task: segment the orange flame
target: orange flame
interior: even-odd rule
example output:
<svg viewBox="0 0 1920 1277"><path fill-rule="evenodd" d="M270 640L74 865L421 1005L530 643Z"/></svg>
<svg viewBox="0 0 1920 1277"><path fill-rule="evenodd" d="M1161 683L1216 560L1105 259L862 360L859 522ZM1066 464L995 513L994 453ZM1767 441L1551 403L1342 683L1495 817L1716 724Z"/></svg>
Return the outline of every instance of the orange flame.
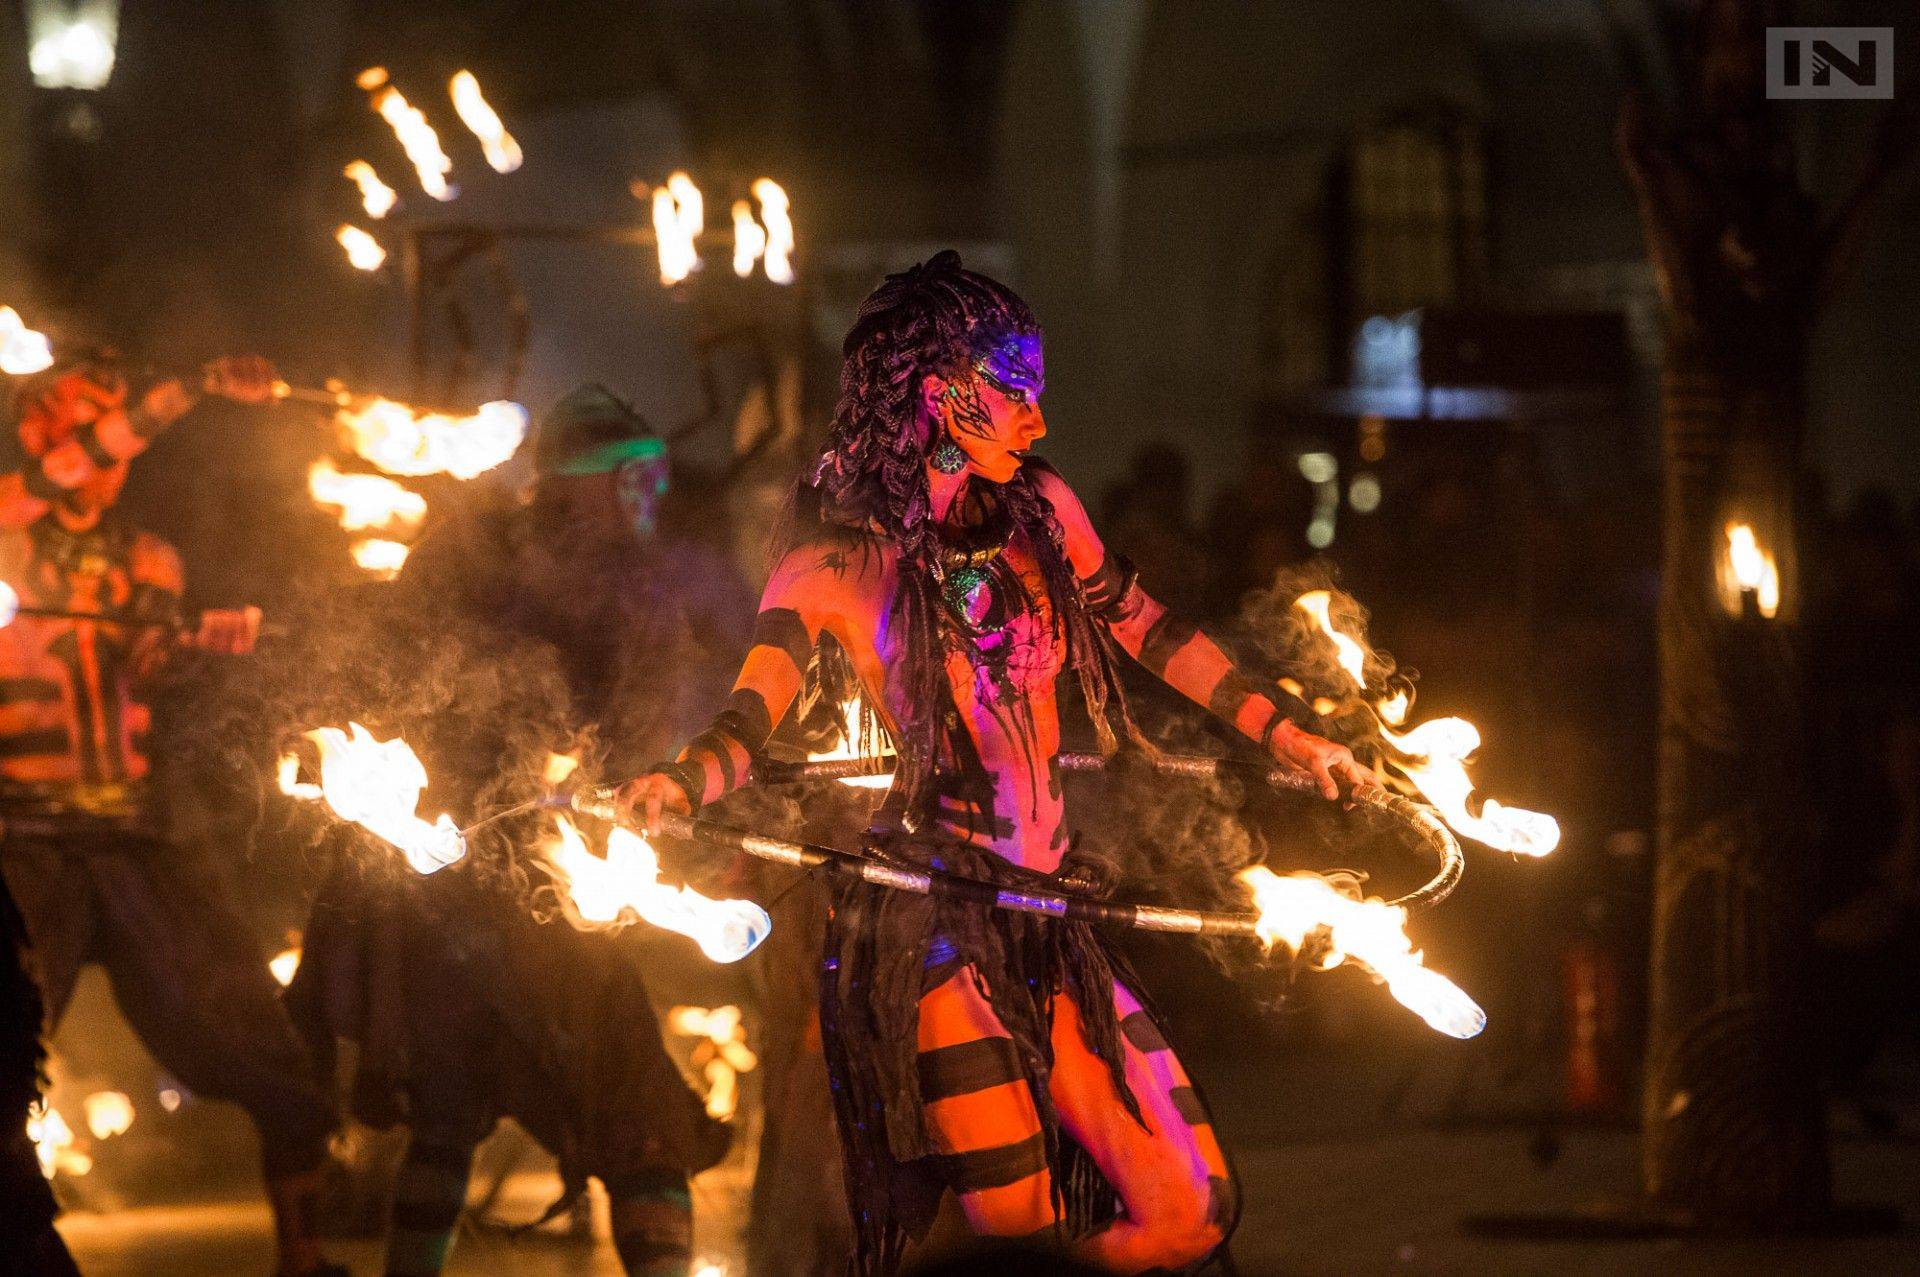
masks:
<svg viewBox="0 0 1920 1277"><path fill-rule="evenodd" d="M371 92L386 84L390 75L384 66L373 66L362 70L355 78L356 86L364 91Z"/></svg>
<svg viewBox="0 0 1920 1277"><path fill-rule="evenodd" d="M1269 949L1278 942L1297 954L1311 942L1328 946L1317 964L1326 970L1350 959L1380 979L1394 997L1438 1031L1460 1039L1476 1036L1485 1026L1486 1015L1470 997L1440 973L1426 967L1406 933L1407 910L1379 900L1357 899L1341 892L1326 878L1304 873L1280 876L1262 866L1253 866L1237 875L1253 896L1259 915L1256 930Z"/></svg>
<svg viewBox="0 0 1920 1277"><path fill-rule="evenodd" d="M652 220L655 233L661 282L669 286L680 282L700 266L696 240L704 228L704 202L701 192L685 172L677 171L668 177L664 185L654 188L652 195Z"/></svg>
<svg viewBox="0 0 1920 1277"><path fill-rule="evenodd" d="M790 201L784 189L769 177L754 181L751 190L760 205L760 220L765 224L767 237L764 249L764 265L768 279L779 284L791 284L795 278L790 258L795 246L794 230L790 212Z"/></svg>
<svg viewBox="0 0 1920 1277"><path fill-rule="evenodd" d="M36 1100L30 1108L26 1124L26 1134L35 1147L43 1177L50 1180L60 1173L83 1177L93 1168L90 1155L73 1148L74 1138L73 1132L59 1112L43 1100Z"/></svg>
<svg viewBox="0 0 1920 1277"><path fill-rule="evenodd" d="M436 132L421 111L411 106L397 88L387 85L378 89L373 101L374 108L389 124L414 167L421 187L432 198L442 201L451 200L458 193L445 181L453 163L442 148Z"/></svg>
<svg viewBox="0 0 1920 1277"><path fill-rule="evenodd" d="M309 472L309 491L316 504L337 509L342 530L353 531L391 527L405 531L416 529L426 516L427 503L421 495L383 476L361 473L343 473L327 458L314 463Z"/></svg>
<svg viewBox="0 0 1920 1277"><path fill-rule="evenodd" d="M16 376L31 375L50 367L54 361L48 338L42 333L26 328L22 319L12 307L0 306L0 372Z"/></svg>
<svg viewBox="0 0 1920 1277"><path fill-rule="evenodd" d="M302 956L301 946L294 945L284 949L267 962L269 970L276 982L282 987L287 987L291 983L298 971Z"/></svg>
<svg viewBox="0 0 1920 1277"><path fill-rule="evenodd" d="M342 174L357 185L365 211L370 218L383 219L395 206L398 200L397 191L385 184L368 161L356 159L345 166Z"/></svg>
<svg viewBox="0 0 1920 1277"><path fill-rule="evenodd" d="M90 1094L82 1101L88 1129L96 1140L104 1140L125 1133L133 1123L135 1110L128 1096L121 1092L109 1090Z"/></svg>
<svg viewBox="0 0 1920 1277"><path fill-rule="evenodd" d="M555 816L558 836L545 845L546 863L568 907L568 918L583 930L621 927L636 918L694 940L709 959L726 964L748 955L772 929L766 912L751 901L707 898L689 887L673 888L660 882L658 856L644 837L617 826L608 835L605 858L594 855L573 823L564 816Z"/></svg>
<svg viewBox="0 0 1920 1277"><path fill-rule="evenodd" d="M1561 835L1557 821L1550 815L1485 800L1478 815L1470 809L1474 791L1465 763L1482 742L1477 727L1462 718L1443 718L1418 725L1403 734L1382 728L1381 736L1392 749L1387 762L1413 784L1456 833L1477 840L1494 849L1541 857L1557 848ZM1365 651L1356 640L1335 628L1330 615L1330 593L1314 590L1294 602L1335 645L1339 663L1361 692L1367 691L1363 675ZM1371 707L1383 724L1397 725L1404 722L1412 703L1403 690ZM1315 701L1316 712L1328 713Z"/></svg>
<svg viewBox="0 0 1920 1277"><path fill-rule="evenodd" d="M355 721L346 732L326 726L304 734L316 744L320 757L320 794L336 816L361 826L399 849L415 871L426 875L462 859L466 850L463 836L444 813L431 824L416 814L420 795L429 782L423 765L402 738L381 742ZM283 790L288 788L288 772L283 759L281 774Z"/></svg>
<svg viewBox="0 0 1920 1277"><path fill-rule="evenodd" d="M1730 612L1737 616L1743 613L1745 598L1750 595L1760 616L1771 619L1777 615L1780 602L1780 579L1775 555L1761 544L1753 527L1745 522L1730 522L1725 526L1726 546L1719 568L1723 596Z"/></svg>
<svg viewBox="0 0 1920 1277"><path fill-rule="evenodd" d="M732 216L734 235L733 266L736 275L742 278L750 277L756 264L764 253L768 242L767 231L755 220L750 202L744 199L733 201Z"/></svg>
<svg viewBox="0 0 1920 1277"><path fill-rule="evenodd" d="M465 417L418 413L404 404L376 397L358 407L343 408L335 416L351 451L390 474L413 477L444 473L467 480L503 464L517 450L527 431L527 414L520 405L504 400L483 404L475 414Z"/></svg>
<svg viewBox="0 0 1920 1277"><path fill-rule="evenodd" d="M451 77L450 90L453 103L460 118L481 143L488 164L497 172L503 174L513 172L521 166L523 158L520 146L506 129L499 116L485 99L477 80L470 71L462 70Z"/></svg>
<svg viewBox="0 0 1920 1277"><path fill-rule="evenodd" d="M383 264L387 256L386 251L369 232L350 224L342 224L335 232L336 241L345 249L350 264L356 269L366 272L377 271Z"/></svg>
<svg viewBox="0 0 1920 1277"><path fill-rule="evenodd" d="M691 1063L708 1082L706 1108L709 1116L722 1121L731 1119L737 1106L738 1076L757 1067L757 1056L746 1046L744 1026L739 1007L729 1005L713 1009L691 1006L675 1006L668 1012L668 1027L676 1035L701 1039L692 1051Z"/></svg>
<svg viewBox="0 0 1920 1277"><path fill-rule="evenodd" d="M369 538L358 539L350 547L350 554L357 566L380 580L390 580L396 577L402 569L410 552L410 547L401 542L383 538Z"/></svg>
<svg viewBox="0 0 1920 1277"><path fill-rule="evenodd" d="M809 754L809 762L823 762L854 759L862 756L856 747L859 740L861 723L863 716L863 702L857 695L842 706L842 729L839 743L831 750ZM890 788L893 780L892 773L869 776L842 777L840 782L848 787L882 789ZM892 746L883 737L878 743L878 753L883 755L893 754Z"/></svg>

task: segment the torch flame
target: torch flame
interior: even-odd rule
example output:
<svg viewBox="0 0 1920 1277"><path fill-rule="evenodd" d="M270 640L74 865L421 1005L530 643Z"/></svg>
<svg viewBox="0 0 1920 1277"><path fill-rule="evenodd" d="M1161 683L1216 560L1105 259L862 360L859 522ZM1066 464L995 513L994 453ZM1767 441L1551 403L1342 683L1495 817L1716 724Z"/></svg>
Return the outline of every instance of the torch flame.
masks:
<svg viewBox="0 0 1920 1277"><path fill-rule="evenodd" d="M284 949L268 962L269 971L277 983L282 987L287 987L291 983L298 971L302 956L301 946L295 945Z"/></svg>
<svg viewBox="0 0 1920 1277"><path fill-rule="evenodd" d="M831 750L809 754L809 762L823 762L856 759L863 756L855 747L860 738L863 715L863 701L856 695L842 706L842 729L839 743ZM889 788L894 780L891 773L868 776L841 777L841 783L850 787L881 789ZM877 753L887 755L893 753L891 745L883 739Z"/></svg>
<svg viewBox="0 0 1920 1277"><path fill-rule="evenodd" d="M1477 816L1470 808L1474 790L1466 769L1467 759L1481 746L1479 729L1465 719L1451 717L1431 720L1398 734L1383 725L1380 735L1393 750L1387 761L1417 788L1455 832L1500 850L1539 857L1556 849L1561 835L1557 821L1550 815L1485 800ZM1334 644L1340 664L1363 692L1365 652L1357 640L1337 629L1331 621L1329 591L1314 591L1296 598L1295 603ZM1412 702L1404 690L1372 707L1384 725L1404 722ZM1337 707L1323 708L1316 701L1315 710L1324 714Z"/></svg>
<svg viewBox="0 0 1920 1277"><path fill-rule="evenodd" d="M370 233L350 224L343 224L336 230L335 238L345 250L350 264L356 269L367 272L377 271L383 264L387 256L386 251Z"/></svg>
<svg viewBox="0 0 1920 1277"><path fill-rule="evenodd" d="M385 477L371 474L342 472L328 459L322 458L309 471L309 491L316 504L337 508L341 527L346 532L389 527L407 531L417 528L427 513L427 503L421 495Z"/></svg>
<svg viewBox="0 0 1920 1277"><path fill-rule="evenodd" d="M390 75L384 66L373 66L364 69L356 77L355 82L357 87L366 92L371 92L386 84Z"/></svg>
<svg viewBox="0 0 1920 1277"><path fill-rule="evenodd" d="M771 178L760 178L753 183L751 190L760 204L760 218L767 230L767 241L764 252L764 264L768 279L777 284L791 284L795 277L790 257L795 245L794 230L790 212L790 201L784 189Z"/></svg>
<svg viewBox="0 0 1920 1277"><path fill-rule="evenodd" d="M135 1110L128 1096L118 1091L103 1091L88 1095L82 1103L88 1128L95 1139L103 1140L125 1133L134 1121Z"/></svg>
<svg viewBox="0 0 1920 1277"><path fill-rule="evenodd" d="M1328 970L1349 958L1384 982L1392 995L1436 1030L1461 1039L1475 1036L1485 1027L1486 1015L1472 999L1447 978L1425 966L1406 933L1407 910L1379 900L1356 899L1337 890L1326 878L1304 873L1280 876L1261 865L1242 871L1237 877L1251 892L1260 914L1255 930L1269 949L1277 942L1297 953L1311 941L1324 941L1328 947L1318 965Z"/></svg>
<svg viewBox="0 0 1920 1277"><path fill-rule="evenodd" d="M523 158L521 148L505 127L498 115L485 99L477 80L470 71L462 70L453 76L450 85L452 101L461 119L480 142L489 166L501 174L513 172L521 166Z"/></svg>
<svg viewBox="0 0 1920 1277"><path fill-rule="evenodd" d="M517 450L527 431L527 413L520 405L507 401L490 401L469 417L456 417L439 414L419 414L404 404L378 397L357 408L345 408L335 415L350 450L389 474L414 477L443 473L468 480L505 462Z"/></svg>
<svg viewBox="0 0 1920 1277"><path fill-rule="evenodd" d="M742 278L750 277L756 263L766 250L768 239L766 230L755 220L750 202L743 199L734 201L732 208L734 239L733 265L736 275Z"/></svg>
<svg viewBox="0 0 1920 1277"><path fill-rule="evenodd" d="M569 918L584 930L625 926L630 914L655 926L692 938L711 961L726 963L742 959L762 941L771 929L771 919L752 901L708 898L688 887L673 888L660 882L658 856L643 836L616 826L608 836L605 858L593 855L577 828L565 816L555 816L559 836L546 845L547 866L567 901Z"/></svg>
<svg viewBox="0 0 1920 1277"><path fill-rule="evenodd" d="M299 781L300 761L298 755L289 751L279 757L277 767L277 782L280 792L290 797L310 801L316 801L325 797L320 785Z"/></svg>
<svg viewBox="0 0 1920 1277"><path fill-rule="evenodd" d="M669 286L680 282L700 266L696 240L704 228L704 202L701 192L685 172L677 171L668 177L664 185L654 188L652 195L652 219L655 232L661 282Z"/></svg>
<svg viewBox="0 0 1920 1277"><path fill-rule="evenodd" d="M85 1153L73 1149L74 1134L59 1112L42 1100L36 1100L30 1108L26 1124L26 1134L35 1147L43 1177L50 1180L62 1172L75 1176L83 1176L92 1169L92 1159Z"/></svg>
<svg viewBox="0 0 1920 1277"><path fill-rule="evenodd" d="M399 574L410 552L410 547L401 542L383 538L363 538L351 544L350 553L357 567L382 580L391 580Z"/></svg>
<svg viewBox="0 0 1920 1277"><path fill-rule="evenodd" d="M1729 522L1725 529L1727 544L1721 570L1722 579L1730 610L1735 615L1741 615L1743 596L1751 594L1761 616L1771 619L1777 615L1780 602L1780 578L1775 556L1761 544L1752 526L1743 522Z"/></svg>
<svg viewBox="0 0 1920 1277"><path fill-rule="evenodd" d="M364 208L368 216L377 220L385 217L395 206L398 200L397 191L384 183L368 161L356 159L345 166L343 175L357 184Z"/></svg>
<svg viewBox="0 0 1920 1277"><path fill-rule="evenodd" d="M321 796L339 818L358 824L399 849L416 872L427 875L461 859L466 851L464 839L449 817L443 814L430 824L416 814L420 795L429 782L423 765L403 739L377 740L361 725L353 721L346 732L326 726L304 734L319 747Z"/></svg>
<svg viewBox="0 0 1920 1277"><path fill-rule="evenodd" d="M422 189L434 199L446 202L458 193L445 181L453 163L442 148L436 132L421 111L410 105L397 88L386 85L379 88L373 100L373 107L389 124L414 167Z"/></svg>
<svg viewBox="0 0 1920 1277"><path fill-rule="evenodd" d="M42 371L52 365L53 359L48 338L43 334L25 327L24 322L13 308L0 305L0 372L16 376L24 376Z"/></svg>

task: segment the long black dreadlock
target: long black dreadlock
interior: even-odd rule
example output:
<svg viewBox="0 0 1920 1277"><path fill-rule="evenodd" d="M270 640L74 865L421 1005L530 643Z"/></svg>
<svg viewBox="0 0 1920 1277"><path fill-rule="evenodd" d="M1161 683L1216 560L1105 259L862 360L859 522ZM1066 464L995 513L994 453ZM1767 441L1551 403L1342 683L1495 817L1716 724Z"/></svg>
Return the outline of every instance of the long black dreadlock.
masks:
<svg viewBox="0 0 1920 1277"><path fill-rule="evenodd" d="M901 585L892 605L903 638L905 681L895 794L907 812L919 813L930 800L942 724L949 699L938 629L937 543L926 476L927 455L940 441L936 432L922 429L917 406L924 377L958 378L1011 335L1039 335L1039 325L1026 303L1000 282L963 267L958 253L948 249L904 272L892 274L864 300L844 344L839 396L831 427L818 461L795 495L794 540L815 533L809 514L835 530L876 532L899 548ZM1064 534L1056 514L1025 466L997 492L1015 529L1024 532L1036 556L1103 752L1117 743L1110 715L1128 738L1139 739L1128 713L1110 640L1090 617L1067 557Z"/></svg>

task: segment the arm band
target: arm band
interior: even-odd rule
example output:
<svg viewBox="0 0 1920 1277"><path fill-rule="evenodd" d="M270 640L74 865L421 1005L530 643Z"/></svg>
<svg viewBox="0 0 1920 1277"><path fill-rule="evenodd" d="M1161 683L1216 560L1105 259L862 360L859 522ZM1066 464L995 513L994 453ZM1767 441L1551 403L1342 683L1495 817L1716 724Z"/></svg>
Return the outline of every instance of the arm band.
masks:
<svg viewBox="0 0 1920 1277"><path fill-rule="evenodd" d="M1110 626L1125 622L1140 612L1144 598L1138 587L1138 571L1126 556L1108 552L1100 566L1091 576L1079 579L1088 612Z"/></svg>

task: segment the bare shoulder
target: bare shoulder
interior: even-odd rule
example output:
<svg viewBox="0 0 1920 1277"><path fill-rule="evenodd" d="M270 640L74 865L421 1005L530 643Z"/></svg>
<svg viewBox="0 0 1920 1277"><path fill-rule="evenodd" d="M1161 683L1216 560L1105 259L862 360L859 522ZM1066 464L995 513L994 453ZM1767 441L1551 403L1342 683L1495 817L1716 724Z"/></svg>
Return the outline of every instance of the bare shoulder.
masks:
<svg viewBox="0 0 1920 1277"><path fill-rule="evenodd" d="M896 575L898 552L886 538L863 530L833 525L822 525L810 530L789 549L776 567L768 586L768 600L779 596L789 606L798 605L825 615L853 616L871 613L888 598Z"/></svg>
<svg viewBox="0 0 1920 1277"><path fill-rule="evenodd" d="M1051 506L1065 536L1068 555L1079 575L1088 575L1097 569L1104 555L1104 548L1083 503L1064 477L1048 462L1041 458L1030 456L1023 461L1022 468L1036 492Z"/></svg>

